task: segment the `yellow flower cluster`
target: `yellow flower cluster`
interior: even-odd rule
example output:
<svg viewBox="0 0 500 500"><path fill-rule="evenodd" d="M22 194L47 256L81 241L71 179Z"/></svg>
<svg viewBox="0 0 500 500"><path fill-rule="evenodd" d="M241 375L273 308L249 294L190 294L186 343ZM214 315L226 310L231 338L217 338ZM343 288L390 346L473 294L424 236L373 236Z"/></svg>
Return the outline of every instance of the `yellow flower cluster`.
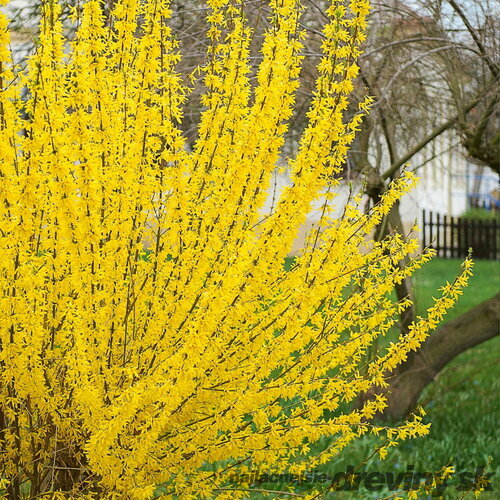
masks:
<svg viewBox="0 0 500 500"><path fill-rule="evenodd" d="M169 0L117 0L110 16L104 16L100 0L84 0L70 18L77 35L69 40L64 35L59 2L44 0L38 47L25 72L14 73L10 59L7 18L0 16L0 483L13 499L28 489L32 498L51 491L56 497L149 499L160 484L164 496L239 498L246 493L224 488L232 471L254 468L298 473L329 460L365 432L384 435L389 447L404 439L428 432L419 416L397 428L374 427L368 422L386 404L381 396L358 410L344 412L340 409L373 386L384 386L384 375L420 345L458 295L469 274L469 262L455 283L447 285L426 318L420 319L403 338L365 366L367 350L376 338L387 333L410 301L392 302L390 290L431 257L426 252L401 270L399 263L419 246L395 235L376 243L367 237L414 181L409 173L396 181L370 213L361 213L354 201L336 221L326 205L321 223L291 270L285 271L282 264L313 202L333 187L362 116L345 117L369 10L367 0L331 1L314 97L297 155L288 161L293 181L266 219L261 214L293 109L300 69L303 34L299 20L302 9L297 0L270 0L271 24L262 41L260 64L253 79L249 56L252 33L242 13L242 0L208 0L208 55L202 72L206 89L196 143L188 149L179 126L186 90L176 69L179 58L178 45L169 26ZM324 436L336 436L330 447L315 457L308 447ZM369 98L359 108L363 114L370 105Z"/></svg>

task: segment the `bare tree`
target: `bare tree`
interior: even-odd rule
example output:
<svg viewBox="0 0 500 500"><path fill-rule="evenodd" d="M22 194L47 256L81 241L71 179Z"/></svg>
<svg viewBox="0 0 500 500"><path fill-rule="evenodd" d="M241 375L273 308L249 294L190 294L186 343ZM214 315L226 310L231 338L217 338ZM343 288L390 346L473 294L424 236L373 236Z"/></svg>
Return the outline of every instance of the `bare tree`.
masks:
<svg viewBox="0 0 500 500"><path fill-rule="evenodd" d="M498 148L498 20L494 15L495 4L488 0L469 0L458 3L454 0L384 0L375 2L365 52L360 60L359 101L367 91L376 99L372 111L366 119L351 150L349 171L364 180L365 192L373 203L377 203L391 180L398 176L405 164L420 154L421 162L411 167L418 170L439 148L433 146L442 134L455 135L457 146L461 145L470 160L498 171L500 156ZM391 379L389 406L385 414L386 418L401 418L413 409L423 388L459 353L499 334L498 297L478 306L436 332L419 353L409 357L408 362L400 366ZM305 26L310 35L306 56L315 57L315 46L321 38L322 9L326 6L320 0L310 0L311 10ZM378 229L379 239L393 231L405 232L397 204ZM402 313L399 324L401 333L405 334L415 318L415 310L411 307ZM412 294L412 283L407 280L395 289L400 300ZM303 97L307 101L307 83L302 83Z"/></svg>
<svg viewBox="0 0 500 500"><path fill-rule="evenodd" d="M367 192L375 203L385 189L387 182L397 175L404 164L435 141L442 134L455 132L470 160L498 171L500 157L498 123L498 19L494 17L494 4L487 1L469 0L460 5L454 0L424 0L420 1L394 1L382 4L374 16L373 33L362 67L362 81L376 98L375 108L359 138L359 150L352 153L359 170L368 172ZM423 389L449 361L465 350L499 334L498 296L479 305L437 331L427 342L419 353L411 356L393 375L389 392L389 406L384 414L388 418L401 418L414 408ZM402 231L402 225L397 205L381 226L381 235L389 231ZM403 335L414 318L414 311L410 309L402 315L400 324ZM408 282L396 291L399 298L411 292Z"/></svg>

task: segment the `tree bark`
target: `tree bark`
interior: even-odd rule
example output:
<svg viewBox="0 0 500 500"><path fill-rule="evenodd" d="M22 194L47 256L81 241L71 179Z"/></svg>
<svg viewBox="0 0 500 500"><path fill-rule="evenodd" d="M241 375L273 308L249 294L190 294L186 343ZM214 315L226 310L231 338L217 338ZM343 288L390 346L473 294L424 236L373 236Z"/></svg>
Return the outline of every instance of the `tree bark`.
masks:
<svg viewBox="0 0 500 500"><path fill-rule="evenodd" d="M389 380L389 386L386 390L388 398L388 405L381 417L386 420L397 420L405 417L416 407L419 397L423 390L451 360L466 350L494 337L500 334L500 293L494 297L483 302L437 329L427 340L418 351L408 358L406 362L396 368Z"/></svg>

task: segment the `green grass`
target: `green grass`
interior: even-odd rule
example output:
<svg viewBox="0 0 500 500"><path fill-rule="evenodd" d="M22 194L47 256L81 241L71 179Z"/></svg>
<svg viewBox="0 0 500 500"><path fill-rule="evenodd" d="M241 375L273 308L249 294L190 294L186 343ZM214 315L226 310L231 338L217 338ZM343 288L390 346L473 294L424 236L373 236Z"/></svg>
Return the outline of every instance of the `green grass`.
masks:
<svg viewBox="0 0 500 500"><path fill-rule="evenodd" d="M434 382L429 385L422 396L422 402L427 412L426 421L432 422L430 435L424 438L406 441L392 450L383 462L375 456L359 470L367 472L376 471L393 473L404 472L412 464L417 471L438 472L443 465L454 464L458 473L471 472L491 461L487 472L493 472L492 483L494 491L483 493L480 498L494 500L500 498L500 437L497 429L500 419L500 337L496 337L458 356L445 367ZM432 296L438 297L438 288L455 277L460 272L460 260L434 259L414 276L417 312L422 315L433 302ZM446 319L453 318L494 295L500 290L500 263L489 261L476 261L469 286L454 309L450 311ZM334 462L318 468L318 471L332 476L343 471L350 465L356 466L364 461L377 445L376 438L369 436L349 446ZM366 488L352 492L340 491L328 494L328 498L343 499L374 499L392 495L391 491L370 492ZM442 497L448 499L462 498L465 492L456 490L460 478L455 476L444 491ZM286 487L282 484L264 483L257 487L277 491ZM316 449L322 449L328 445L329 439L325 439L317 444ZM262 493L251 494L252 499L265 498ZM301 486L297 491L306 491L310 486ZM475 498L470 492L465 498Z"/></svg>
<svg viewBox="0 0 500 500"><path fill-rule="evenodd" d="M432 296L437 297L439 293L437 289L447 281L451 282L460 271L461 259L440 259L436 258L417 271L414 277L414 282L417 310L419 314L423 314L427 308L432 305ZM446 319L450 319L457 316L494 295L500 290L500 263L496 261L478 260L474 262L473 275L470 280L469 285L453 310L449 312Z"/></svg>

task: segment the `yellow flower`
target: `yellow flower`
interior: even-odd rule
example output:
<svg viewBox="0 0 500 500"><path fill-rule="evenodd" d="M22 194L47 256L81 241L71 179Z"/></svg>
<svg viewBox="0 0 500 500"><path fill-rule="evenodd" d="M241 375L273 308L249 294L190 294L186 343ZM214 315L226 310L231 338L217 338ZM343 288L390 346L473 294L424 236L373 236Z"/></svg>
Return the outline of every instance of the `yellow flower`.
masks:
<svg viewBox="0 0 500 500"><path fill-rule="evenodd" d="M390 290L431 258L431 251L412 259L419 243L393 235L380 242L367 241L386 213L416 182L409 172L392 183L379 204L366 214L360 207L361 195L355 196L338 220L327 210L288 272L282 266L313 204L336 185L356 131L374 99L366 98L350 120L347 114L369 7L367 1L333 2L327 11L323 48L308 121L292 159L282 155L302 64L301 7L296 0L269 1L271 25L262 37L261 60L255 72L251 52L252 31L238 1L208 0L207 58L193 73L204 77L203 108L195 144L187 144L181 126L187 90L177 69L180 58L168 0L120 0L106 18L100 0L84 0L71 15L77 31L71 40L65 38L60 2L44 0L37 49L24 72L16 74L10 60L8 19L0 13L0 380L1 488L29 484L33 495L96 497L84 491L99 491L99 498L151 498L158 484L167 497L191 498L217 496L233 472L247 472L252 466L278 473L292 469L299 474L328 462L367 431L388 439L378 452L381 459L400 440L427 434L430 428L417 417L397 428L371 427L366 421L387 405L382 395L359 410L342 410L341 401L351 401L374 386L385 387L387 373L418 348L459 295L472 271L469 259L455 282L446 285L426 316L413 324L408 334L368 361L366 355L377 338L388 333L411 300L393 302ZM293 182L276 200L271 214L262 214L277 165L285 165ZM327 435L334 439L321 454L312 445ZM408 256L409 264L404 270L397 264ZM213 473L206 466L227 464Z"/></svg>

